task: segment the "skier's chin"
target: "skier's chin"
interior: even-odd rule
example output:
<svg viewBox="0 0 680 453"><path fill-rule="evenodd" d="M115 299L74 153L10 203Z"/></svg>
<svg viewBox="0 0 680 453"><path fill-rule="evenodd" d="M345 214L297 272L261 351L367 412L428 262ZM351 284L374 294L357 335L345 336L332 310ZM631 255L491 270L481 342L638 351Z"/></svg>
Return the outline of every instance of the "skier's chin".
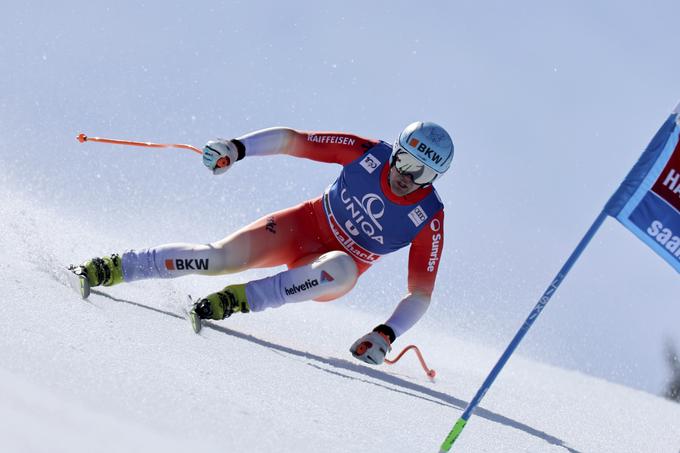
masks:
<svg viewBox="0 0 680 453"><path fill-rule="evenodd" d="M405 184L397 180L391 180L390 183L390 187L394 195L399 196L405 196L417 189L418 188L411 185Z"/></svg>

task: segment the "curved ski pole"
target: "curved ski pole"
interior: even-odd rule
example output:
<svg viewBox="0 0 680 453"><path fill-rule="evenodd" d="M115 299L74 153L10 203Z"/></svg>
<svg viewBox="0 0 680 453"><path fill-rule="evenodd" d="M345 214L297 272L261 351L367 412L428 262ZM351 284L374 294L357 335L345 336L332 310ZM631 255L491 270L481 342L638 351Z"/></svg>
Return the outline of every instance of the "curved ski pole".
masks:
<svg viewBox="0 0 680 453"><path fill-rule="evenodd" d="M199 154L204 154L201 150L191 145L185 144L169 144L146 142L134 141L96 137L88 137L86 134L82 133L76 137L79 142L83 143L89 141L113 144L124 145L158 148L177 148L188 149Z"/></svg>
<svg viewBox="0 0 680 453"><path fill-rule="evenodd" d="M202 155L203 151L191 145L185 144L170 144L147 142L134 141L126 140L97 137L88 137L85 133L81 133L75 138L81 143L88 142L88 141L112 144L157 148L174 148L187 149ZM216 167L221 168L229 165L229 158L224 157L225 160L219 159Z"/></svg>
<svg viewBox="0 0 680 453"><path fill-rule="evenodd" d="M414 350L418 358L423 369L427 375L433 381L436 375L436 371L427 367L426 363L418 347L414 345L409 345L402 350L395 358L391 360L386 358L385 361L386 364L392 365L399 361L404 354L410 350Z"/></svg>

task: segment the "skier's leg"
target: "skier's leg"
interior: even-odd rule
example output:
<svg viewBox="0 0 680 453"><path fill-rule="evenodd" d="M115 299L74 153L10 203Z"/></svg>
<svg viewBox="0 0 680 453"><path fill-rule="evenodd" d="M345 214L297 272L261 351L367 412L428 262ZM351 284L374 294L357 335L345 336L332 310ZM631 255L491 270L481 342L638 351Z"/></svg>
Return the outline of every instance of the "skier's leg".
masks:
<svg viewBox="0 0 680 453"><path fill-rule="evenodd" d="M229 274L252 268L271 267L290 263L302 256L313 254L319 255L327 250L321 241L316 226L316 222L310 203L302 204L267 215L221 240L210 244L189 244L181 243L164 245L147 249L127 251L122 257L123 280L128 281L151 278L172 278L190 274L211 275Z"/></svg>
<svg viewBox="0 0 680 453"><path fill-rule="evenodd" d="M161 278L173 278L191 274L208 275L218 275L226 273L225 258L223 251L213 244L172 243L144 249L126 251L122 256L122 265L124 281L128 282L142 279Z"/></svg>
<svg viewBox="0 0 680 453"><path fill-rule="evenodd" d="M220 275L234 273L256 267L267 267L286 264L290 240L284 234L266 235L266 219L261 219L222 240L208 244L196 244L180 243L163 245L147 249L127 251L122 256L124 280L129 281L152 278L173 278L191 274L208 275Z"/></svg>
<svg viewBox="0 0 680 453"><path fill-rule="evenodd" d="M353 288L359 276L359 271L354 260L343 251L329 251L307 264L284 271L272 276L242 284L230 285L222 290L207 296L195 304L194 311L201 319L223 319L236 312L262 311L268 308L275 308L287 303L311 300L328 301L341 297Z"/></svg>
<svg viewBox="0 0 680 453"><path fill-rule="evenodd" d="M359 275L357 267L353 259L343 251L331 251L322 255L311 263L287 270L266 278L249 282L245 286L246 297L251 311L262 311L268 308L274 308L287 303L312 300L321 301L329 301L340 297L350 291L355 285Z"/></svg>

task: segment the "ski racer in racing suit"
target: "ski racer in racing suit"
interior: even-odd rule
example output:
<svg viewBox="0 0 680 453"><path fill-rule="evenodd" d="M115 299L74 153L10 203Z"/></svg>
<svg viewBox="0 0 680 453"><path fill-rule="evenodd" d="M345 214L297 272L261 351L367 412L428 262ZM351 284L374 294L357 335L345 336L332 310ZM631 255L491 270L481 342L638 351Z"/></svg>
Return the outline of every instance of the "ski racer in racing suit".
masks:
<svg viewBox="0 0 680 453"><path fill-rule="evenodd" d="M363 273L384 255L410 245L408 264L408 290L389 318L353 343L350 350L355 357L371 364L382 363L393 342L421 318L429 306L441 257L444 240L444 207L431 183L448 169L453 155L453 143L447 132L435 123L417 121L404 129L393 145L377 140L340 132L305 132L283 127L264 129L230 140L209 141L204 149L203 162L215 174L222 174L243 158L281 154L342 165L343 169L336 181L319 196L294 206L266 215L223 239L209 244L174 243L91 259L71 270L85 277L90 286L104 286L150 278L172 278L190 274L211 275L231 274L254 268L263 268L286 265L288 269L275 275L241 284L231 285L194 303L190 312L200 323L200 319L221 320L235 313L258 312L290 303L312 300L329 301L347 294Z"/></svg>

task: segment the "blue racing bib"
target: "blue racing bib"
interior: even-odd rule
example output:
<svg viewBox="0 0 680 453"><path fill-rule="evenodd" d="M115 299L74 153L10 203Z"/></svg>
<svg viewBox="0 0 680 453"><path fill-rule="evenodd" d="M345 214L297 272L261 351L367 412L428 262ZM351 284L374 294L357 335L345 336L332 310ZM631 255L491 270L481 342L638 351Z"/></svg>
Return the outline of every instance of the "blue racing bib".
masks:
<svg viewBox="0 0 680 453"><path fill-rule="evenodd" d="M380 179L383 172L389 164L392 147L384 142L380 142L366 152L359 158L345 166L337 179L324 193L324 209L330 226L336 238L351 255L371 264L382 255L390 253L408 245L418 233L443 206L434 188L428 196L416 203L403 205L392 202L384 194Z"/></svg>

